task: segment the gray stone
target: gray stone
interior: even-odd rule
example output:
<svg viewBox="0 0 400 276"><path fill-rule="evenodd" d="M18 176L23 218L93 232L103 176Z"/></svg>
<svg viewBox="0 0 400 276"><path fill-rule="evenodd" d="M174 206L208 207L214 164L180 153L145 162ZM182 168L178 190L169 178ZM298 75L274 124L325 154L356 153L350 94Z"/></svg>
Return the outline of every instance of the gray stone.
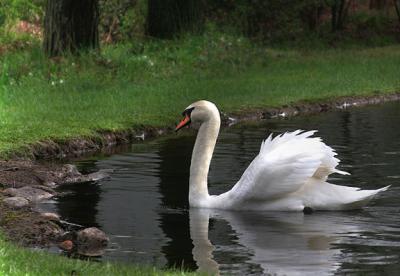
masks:
<svg viewBox="0 0 400 276"><path fill-rule="evenodd" d="M105 233L96 227L92 227L81 230L77 232L77 252L82 255L89 256L98 256L103 254L104 250L107 246L109 240Z"/></svg>
<svg viewBox="0 0 400 276"><path fill-rule="evenodd" d="M46 181L43 185L50 188L56 188L57 186L57 184L55 182L51 181Z"/></svg>
<svg viewBox="0 0 400 276"><path fill-rule="evenodd" d="M29 205L29 201L26 199L22 197L9 197L4 199L3 202L4 203L8 206L14 208L22 208Z"/></svg>
<svg viewBox="0 0 400 276"><path fill-rule="evenodd" d="M87 175L88 179L90 179L90 181L98 181L106 178L109 177L109 172L112 170L100 170L100 171L93 173Z"/></svg>
<svg viewBox="0 0 400 276"><path fill-rule="evenodd" d="M70 164L66 164L63 166L63 170L65 174L65 175L72 176L74 176L81 175L81 174L75 165Z"/></svg>
<svg viewBox="0 0 400 276"><path fill-rule="evenodd" d="M66 177L63 182L62 185L68 184L72 184L90 182L95 182L108 177L111 170L104 169L106 170L101 170L97 172L85 175L78 175Z"/></svg>
<svg viewBox="0 0 400 276"><path fill-rule="evenodd" d="M57 222L60 222L60 216L58 214L49 212L44 212L46 213L41 213L40 216L46 219Z"/></svg>
<svg viewBox="0 0 400 276"><path fill-rule="evenodd" d="M17 189L13 188L6 188L8 189L4 189L2 192L4 195L9 196L15 196L16 192Z"/></svg>
<svg viewBox="0 0 400 276"><path fill-rule="evenodd" d="M3 192L5 194L14 197L21 197L26 199L29 201L33 202L40 201L46 199L48 199L54 196L54 194L50 193L47 191L43 189L35 187L30 186L26 186L18 189L12 188L5 189Z"/></svg>

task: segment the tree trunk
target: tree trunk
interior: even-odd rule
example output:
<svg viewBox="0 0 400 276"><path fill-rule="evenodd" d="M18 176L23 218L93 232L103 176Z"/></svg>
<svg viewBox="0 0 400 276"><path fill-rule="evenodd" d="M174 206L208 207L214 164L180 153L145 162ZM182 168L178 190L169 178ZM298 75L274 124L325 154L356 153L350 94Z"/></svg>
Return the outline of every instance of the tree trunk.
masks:
<svg viewBox="0 0 400 276"><path fill-rule="evenodd" d="M301 11L301 18L304 23L305 23L310 31L315 31L319 25L323 9L323 7L317 3L313 3L308 5Z"/></svg>
<svg viewBox="0 0 400 276"><path fill-rule="evenodd" d="M337 1L335 0L332 5L331 8L331 24L332 32L336 32L337 28L337 9L338 9L337 5Z"/></svg>
<svg viewBox="0 0 400 276"><path fill-rule="evenodd" d="M332 32L335 32L343 29L345 20L347 16L350 5L352 0L334 0L331 7L331 16Z"/></svg>
<svg viewBox="0 0 400 276"><path fill-rule="evenodd" d="M337 18L337 28L338 30L342 30L343 28L343 22L345 10L344 12L345 3L345 0L340 0Z"/></svg>
<svg viewBox="0 0 400 276"><path fill-rule="evenodd" d="M45 53L49 56L56 56L61 55L66 52L75 53L82 49L87 49L96 48L99 46L98 25L99 17L98 0L47 0L44 23L44 40L43 45Z"/></svg>
<svg viewBox="0 0 400 276"><path fill-rule="evenodd" d="M400 24L400 4L398 0L393 0L396 12L398 17L399 22Z"/></svg>
<svg viewBox="0 0 400 276"><path fill-rule="evenodd" d="M201 0L148 0L147 30L147 34L154 37L169 39L186 32L197 32L201 31L203 26L202 9L202 4Z"/></svg>

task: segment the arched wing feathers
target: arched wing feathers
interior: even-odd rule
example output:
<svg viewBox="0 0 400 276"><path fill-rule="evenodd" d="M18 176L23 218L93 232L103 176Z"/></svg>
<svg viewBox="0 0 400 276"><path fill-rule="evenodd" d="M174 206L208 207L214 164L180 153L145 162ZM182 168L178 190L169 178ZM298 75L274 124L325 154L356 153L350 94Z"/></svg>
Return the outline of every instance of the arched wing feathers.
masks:
<svg viewBox="0 0 400 276"><path fill-rule="evenodd" d="M317 131L312 131L304 132L300 130L279 135L274 138L270 135L262 144L258 155L252 162L246 170L239 181L231 190L237 200L253 200L279 197L289 193L295 192L301 188L311 177L325 181L328 175L334 172L345 174L347 173L336 170L339 160L334 157L336 154L333 149L323 143L319 137L310 137Z"/></svg>

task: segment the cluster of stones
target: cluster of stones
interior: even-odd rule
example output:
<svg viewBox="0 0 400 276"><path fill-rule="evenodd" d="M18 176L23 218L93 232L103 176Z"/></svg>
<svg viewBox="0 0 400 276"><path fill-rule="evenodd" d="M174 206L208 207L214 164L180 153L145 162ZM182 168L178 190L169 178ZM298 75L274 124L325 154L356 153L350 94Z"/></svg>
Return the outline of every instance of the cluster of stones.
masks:
<svg viewBox="0 0 400 276"><path fill-rule="evenodd" d="M22 163L14 162L14 167L2 167L3 174L0 179L5 189L1 190L2 204L12 210L27 211L32 211L34 205L44 200L48 200L55 196L59 195L55 189L59 186L76 183L84 183L97 181L107 176L105 172L98 172L86 175L81 174L74 165L64 165L60 167L53 168L49 168L31 163L21 162ZM40 217L51 222L54 227L53 235L59 247L63 250L69 253L90 256L97 256L103 254L109 240L105 233L96 227L85 228L78 226L72 231L65 230L67 225L74 225L62 220L58 214L45 212L39 214ZM36 178L36 181L29 181ZM15 181L11 181L14 177Z"/></svg>

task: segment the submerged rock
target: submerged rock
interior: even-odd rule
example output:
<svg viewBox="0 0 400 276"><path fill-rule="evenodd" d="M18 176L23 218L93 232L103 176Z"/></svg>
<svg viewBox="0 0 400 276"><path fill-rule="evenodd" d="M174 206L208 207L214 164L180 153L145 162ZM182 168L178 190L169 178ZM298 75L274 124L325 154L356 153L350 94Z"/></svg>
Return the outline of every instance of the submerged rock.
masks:
<svg viewBox="0 0 400 276"><path fill-rule="evenodd" d="M15 208L22 208L29 205L29 201L23 197L14 196L16 197L12 197L6 198L3 200L4 205L5 203L8 207Z"/></svg>
<svg viewBox="0 0 400 276"><path fill-rule="evenodd" d="M109 240L105 233L96 227L92 227L81 230L77 232L77 253L81 255L88 256L99 256L104 254L104 250L107 246Z"/></svg>
<svg viewBox="0 0 400 276"><path fill-rule="evenodd" d="M58 185L72 184L90 182L94 182L108 177L109 175L110 170L100 170L100 171L85 175L81 174L73 165L65 165L68 169L68 173L65 175L63 181Z"/></svg>

